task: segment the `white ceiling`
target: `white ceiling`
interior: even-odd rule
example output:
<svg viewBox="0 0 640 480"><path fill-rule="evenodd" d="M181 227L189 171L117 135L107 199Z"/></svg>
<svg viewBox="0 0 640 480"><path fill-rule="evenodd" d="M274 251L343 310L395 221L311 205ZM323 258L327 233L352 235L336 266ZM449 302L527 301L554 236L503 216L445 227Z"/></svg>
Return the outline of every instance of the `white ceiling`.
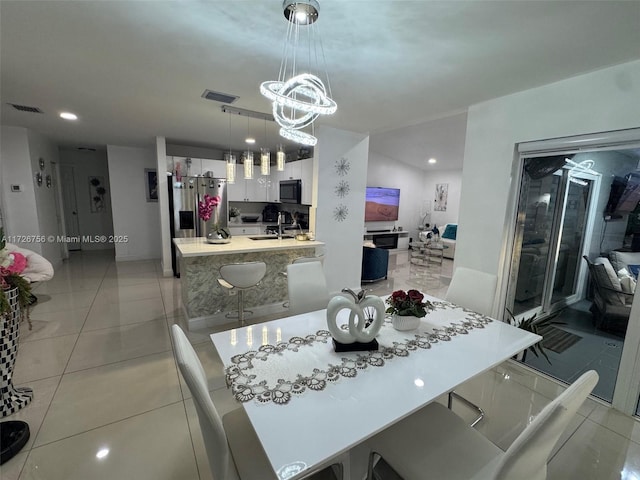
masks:
<svg viewBox="0 0 640 480"><path fill-rule="evenodd" d="M269 103L258 92L260 82L277 78L286 23L279 0L189 1L0 1L1 124L27 127L47 135L66 146L153 145L155 136L165 136L170 143L209 147L229 145L229 115L220 112L220 104L200 98L206 88L240 96L235 106L269 113ZM397 129L464 112L469 105L620 63L640 58L640 1L526 1L408 1L322 0L319 22L337 113L317 122L358 132L380 133L371 137L372 148L387 156L423 166L424 159L449 150L443 145L448 142L453 150L445 154L462 161L458 136L464 137L464 113L446 119L449 128L434 120L419 128ZM231 121L232 145L240 149L248 127L259 142L265 135L265 122L234 116ZM40 107L44 115L17 112L7 102ZM79 114L78 122L65 122L56 115L65 109ZM268 123L267 141L277 143L275 124ZM453 159L442 162L444 168L455 168Z"/></svg>

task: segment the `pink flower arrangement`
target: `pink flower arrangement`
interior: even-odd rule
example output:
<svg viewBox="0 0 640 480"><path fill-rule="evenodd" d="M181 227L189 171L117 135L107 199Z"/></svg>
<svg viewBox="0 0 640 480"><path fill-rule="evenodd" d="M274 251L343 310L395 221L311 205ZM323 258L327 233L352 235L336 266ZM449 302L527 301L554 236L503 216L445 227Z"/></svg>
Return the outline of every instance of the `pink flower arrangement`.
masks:
<svg viewBox="0 0 640 480"><path fill-rule="evenodd" d="M27 266L27 259L23 254L16 252L10 252L6 247L3 231L0 228L0 317L11 312L11 308L5 292L13 288L18 288L18 301L22 310L21 314L23 318L29 314L28 309L31 288L29 282L20 275Z"/></svg>
<svg viewBox="0 0 640 480"><path fill-rule="evenodd" d="M198 211L200 219L205 221L209 221L214 213L214 209L220 204L221 200L221 196L212 196L205 194L202 201L198 201Z"/></svg>

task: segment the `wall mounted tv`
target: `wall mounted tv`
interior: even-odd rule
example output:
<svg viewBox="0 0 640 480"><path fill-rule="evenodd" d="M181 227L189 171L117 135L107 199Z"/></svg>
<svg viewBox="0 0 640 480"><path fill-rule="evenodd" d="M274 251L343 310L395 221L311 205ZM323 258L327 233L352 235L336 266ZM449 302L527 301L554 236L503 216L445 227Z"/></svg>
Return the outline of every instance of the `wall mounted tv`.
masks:
<svg viewBox="0 0 640 480"><path fill-rule="evenodd" d="M372 187L366 187L365 221L369 222L378 221L394 221L398 220L399 203L400 195L400 190L394 188Z"/></svg>
<svg viewBox="0 0 640 480"><path fill-rule="evenodd" d="M627 175L623 178L619 177L615 177L612 183L608 202L605 210L605 214L623 214L633 212L640 201L640 173L632 172Z"/></svg>

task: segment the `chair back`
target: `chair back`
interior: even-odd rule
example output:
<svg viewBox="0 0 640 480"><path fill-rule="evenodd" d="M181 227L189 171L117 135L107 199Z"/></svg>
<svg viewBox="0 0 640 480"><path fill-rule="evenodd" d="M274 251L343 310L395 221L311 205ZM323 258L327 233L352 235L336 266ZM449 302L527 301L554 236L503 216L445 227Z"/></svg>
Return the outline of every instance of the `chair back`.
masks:
<svg viewBox="0 0 640 480"><path fill-rule="evenodd" d="M298 263L288 264L287 269L288 292L289 298L289 308L292 315L328 308L329 296L326 280L321 262L316 260L313 262Z"/></svg>
<svg viewBox="0 0 640 480"><path fill-rule="evenodd" d="M207 385L207 379L201 363L195 351L183 331L176 323L171 326L171 336L177 363L180 371L193 397L196 410L212 475L214 480L226 480L229 476L229 469L233 467L231 461L230 451L221 419L210 396Z"/></svg>
<svg viewBox="0 0 640 480"><path fill-rule="evenodd" d="M307 263L311 262L318 261L322 264L323 264L325 256L324 254L320 254L320 255L305 257L298 257L294 259L291 263L295 264L300 263Z"/></svg>
<svg viewBox="0 0 640 480"><path fill-rule="evenodd" d="M237 288L249 288L258 284L262 279L266 272L266 266L265 262L246 262L244 263L238 263L222 265L219 269L220 276L228 283Z"/></svg>
<svg viewBox="0 0 640 480"><path fill-rule="evenodd" d="M537 480L545 480L547 475L547 464L553 448L579 408L598 382L599 376L593 369L586 372L553 401L545 407L517 438L507 450L498 467L495 479L500 480L524 479Z"/></svg>
<svg viewBox="0 0 640 480"><path fill-rule="evenodd" d="M460 306L487 316L491 316L497 285L497 276L492 274L471 269L464 267L457 267L454 273L446 294L445 299Z"/></svg>

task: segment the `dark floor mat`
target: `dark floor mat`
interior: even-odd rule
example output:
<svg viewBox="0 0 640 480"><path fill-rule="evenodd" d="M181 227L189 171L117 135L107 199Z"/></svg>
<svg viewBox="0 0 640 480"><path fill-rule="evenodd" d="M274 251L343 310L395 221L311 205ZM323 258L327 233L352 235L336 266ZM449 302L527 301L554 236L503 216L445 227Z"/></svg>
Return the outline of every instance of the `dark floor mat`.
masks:
<svg viewBox="0 0 640 480"><path fill-rule="evenodd" d="M542 343L544 347L557 353L561 353L582 339L582 337L553 326L554 325L547 325L539 328L538 333L544 337Z"/></svg>

